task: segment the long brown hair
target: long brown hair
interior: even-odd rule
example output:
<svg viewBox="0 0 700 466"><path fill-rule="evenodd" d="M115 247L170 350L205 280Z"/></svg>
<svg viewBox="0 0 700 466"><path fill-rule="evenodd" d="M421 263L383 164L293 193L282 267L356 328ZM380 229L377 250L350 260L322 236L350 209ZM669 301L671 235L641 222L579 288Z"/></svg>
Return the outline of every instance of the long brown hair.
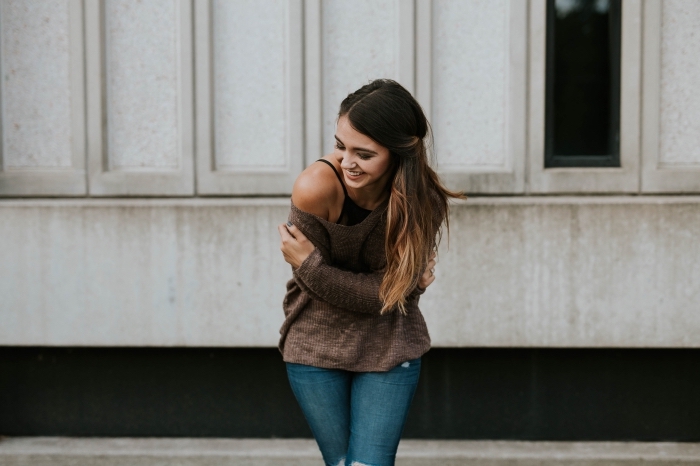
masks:
<svg viewBox="0 0 700 466"><path fill-rule="evenodd" d="M430 125L421 107L409 92L394 80L379 79L371 82L346 97L340 105L339 117L346 116L352 127L388 149L391 155L394 175L390 184L390 192L385 240L386 266L379 293L384 305L380 312L384 313L396 307L405 314L406 297L416 286L427 265L430 252L436 248L440 240L443 221L449 231L448 198L463 198L462 193L451 191L444 187L429 163L429 153L426 146L431 139Z"/></svg>

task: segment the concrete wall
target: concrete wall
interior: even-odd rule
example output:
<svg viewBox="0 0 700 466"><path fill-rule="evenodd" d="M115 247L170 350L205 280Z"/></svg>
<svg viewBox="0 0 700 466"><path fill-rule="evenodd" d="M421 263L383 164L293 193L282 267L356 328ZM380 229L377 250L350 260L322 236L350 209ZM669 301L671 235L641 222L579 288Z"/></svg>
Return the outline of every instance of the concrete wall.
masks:
<svg viewBox="0 0 700 466"><path fill-rule="evenodd" d="M183 345L270 346L276 344L284 282L290 274L278 251L275 225L285 219L291 185L304 166L331 150L336 108L343 97L373 77L396 78L417 96L433 123L440 174L451 187L480 195L454 209L451 250L443 253L436 283L422 301L437 346L698 346L700 194L700 101L696 77L700 3L685 0L626 0L622 15L621 168L544 169L545 0L385 0L379 2L344 0L213 1L165 0L152 1L8 0L0 3L0 86L2 146L0 156L0 345Z"/></svg>
<svg viewBox="0 0 700 466"><path fill-rule="evenodd" d="M0 204L0 345L275 346L283 317L281 303L290 270L281 257L276 226L287 218L287 199L131 200L7 201ZM451 238L442 243L436 281L420 302L436 346L669 347L700 347L700 240L700 199L696 197L566 197L558 198L476 198L453 207Z"/></svg>

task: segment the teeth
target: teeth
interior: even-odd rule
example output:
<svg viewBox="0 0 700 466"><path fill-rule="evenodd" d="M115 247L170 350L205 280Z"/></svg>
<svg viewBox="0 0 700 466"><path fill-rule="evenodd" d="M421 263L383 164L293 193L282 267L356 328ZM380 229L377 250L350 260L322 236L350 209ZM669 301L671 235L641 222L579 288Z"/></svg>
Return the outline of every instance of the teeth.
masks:
<svg viewBox="0 0 700 466"><path fill-rule="evenodd" d="M349 173L353 176L358 176L363 172L358 172L348 171L348 173Z"/></svg>

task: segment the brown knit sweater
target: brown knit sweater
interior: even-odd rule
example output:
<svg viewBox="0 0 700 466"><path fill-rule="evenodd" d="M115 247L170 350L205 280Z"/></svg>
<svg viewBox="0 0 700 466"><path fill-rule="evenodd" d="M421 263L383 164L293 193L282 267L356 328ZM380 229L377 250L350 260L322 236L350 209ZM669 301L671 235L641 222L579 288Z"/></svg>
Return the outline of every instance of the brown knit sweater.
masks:
<svg viewBox="0 0 700 466"><path fill-rule="evenodd" d="M363 222L353 226L335 224L299 209L292 203L289 220L303 232L316 248L293 274L293 278L287 284L287 291L283 304L285 320L280 330L279 348L284 361L329 368L360 372L386 371L405 361L420 357L431 347L427 326L417 305L422 290L416 288L408 297L406 307L407 315L403 315L396 309L381 315L382 302L379 298L379 289L383 276L382 270L386 263L384 244L387 202L379 206Z"/></svg>

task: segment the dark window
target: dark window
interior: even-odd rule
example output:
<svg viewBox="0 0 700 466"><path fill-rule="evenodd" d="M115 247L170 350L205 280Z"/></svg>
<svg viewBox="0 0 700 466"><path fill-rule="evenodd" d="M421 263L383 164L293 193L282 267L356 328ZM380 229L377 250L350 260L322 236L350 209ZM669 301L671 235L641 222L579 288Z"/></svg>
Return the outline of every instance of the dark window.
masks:
<svg viewBox="0 0 700 466"><path fill-rule="evenodd" d="M620 46L621 0L548 0L547 11L546 120L545 167L609 167L620 166L619 148L620 96Z"/></svg>

